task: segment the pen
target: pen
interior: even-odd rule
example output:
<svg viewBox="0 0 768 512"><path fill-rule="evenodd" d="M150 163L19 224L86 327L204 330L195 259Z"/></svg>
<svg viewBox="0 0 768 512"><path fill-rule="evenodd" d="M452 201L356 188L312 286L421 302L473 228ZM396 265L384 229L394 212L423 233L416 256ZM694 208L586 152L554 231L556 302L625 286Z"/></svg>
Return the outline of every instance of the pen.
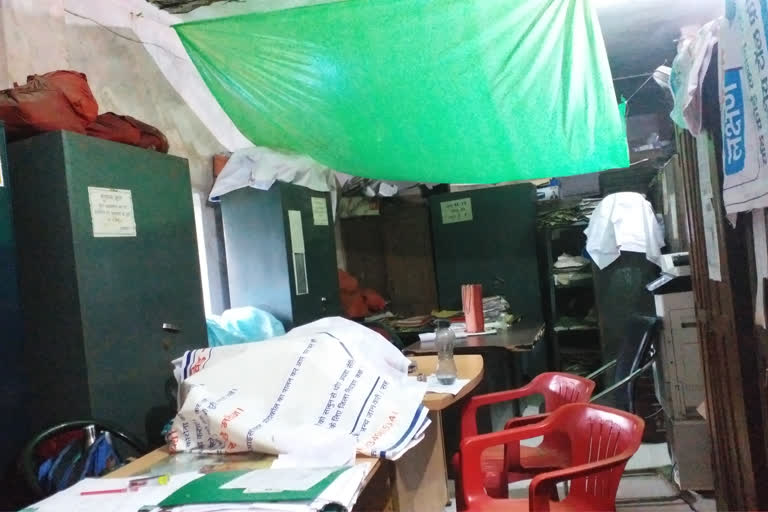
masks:
<svg viewBox="0 0 768 512"><path fill-rule="evenodd" d="M112 494L119 493L124 493L128 492L128 488L123 488L119 489L102 490L88 491L83 491L79 494L82 496L91 495Z"/></svg>

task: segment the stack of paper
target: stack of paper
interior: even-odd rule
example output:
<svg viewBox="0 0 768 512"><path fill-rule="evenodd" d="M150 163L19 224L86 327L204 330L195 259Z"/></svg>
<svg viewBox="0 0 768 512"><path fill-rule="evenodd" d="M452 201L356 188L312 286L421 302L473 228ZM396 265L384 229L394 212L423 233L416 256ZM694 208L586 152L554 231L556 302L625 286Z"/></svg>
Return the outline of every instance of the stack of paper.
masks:
<svg viewBox="0 0 768 512"><path fill-rule="evenodd" d="M90 512L158 512L169 510L176 512L221 512L230 511L275 512L319 512L331 504L351 511L371 467L372 463L362 463L351 467L338 468L292 469L216 472L207 474L187 473L171 476L168 485L145 486L135 491L128 491L131 478L115 479L85 479L45 500L23 510L22 512L60 512L67 511Z"/></svg>
<svg viewBox="0 0 768 512"><path fill-rule="evenodd" d="M170 495L191 482L201 477L201 473L185 473L171 476L166 485L148 486L142 487L135 491L128 491L130 481L134 478L105 478L101 479L91 478L82 480L73 486L25 509L21 512L62 512L66 511L89 512L136 512L140 510L151 510L159 503Z"/></svg>
<svg viewBox="0 0 768 512"><path fill-rule="evenodd" d="M187 486L192 489L183 488L161 503L158 511L170 508L174 512L224 512L228 511L275 512L320 512L331 504L349 510L353 508L366 477L371 468L370 462L343 469L321 469L305 470L300 473L294 473L295 478L281 470L266 470L239 474L233 479L231 474L223 473L213 473L193 482ZM238 495L239 502L225 500ZM237 487L246 485L247 489L236 489L231 487ZM308 485L312 486L303 490L296 489Z"/></svg>

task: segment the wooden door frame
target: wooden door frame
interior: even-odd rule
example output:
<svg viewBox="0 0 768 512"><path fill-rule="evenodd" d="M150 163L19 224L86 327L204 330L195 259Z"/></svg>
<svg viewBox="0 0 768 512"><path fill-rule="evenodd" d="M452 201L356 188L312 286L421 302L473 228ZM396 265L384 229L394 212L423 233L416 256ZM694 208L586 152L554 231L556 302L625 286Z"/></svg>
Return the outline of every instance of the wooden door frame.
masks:
<svg viewBox="0 0 768 512"><path fill-rule="evenodd" d="M726 218L722 198L722 149L716 64L712 64L703 87L703 124L709 131L696 139L687 131L678 129L676 135L686 206L694 291L706 389L708 416L711 434L716 496L719 510L768 510L768 487L766 477L766 426L764 414L766 386L764 360L755 355L762 353L760 336L754 325L753 280L754 263L750 214L741 214L733 227ZM711 179L722 281L710 280L707 256L699 166L707 164L697 158L697 144L706 146L698 149L709 152L709 169L702 169L701 175Z"/></svg>

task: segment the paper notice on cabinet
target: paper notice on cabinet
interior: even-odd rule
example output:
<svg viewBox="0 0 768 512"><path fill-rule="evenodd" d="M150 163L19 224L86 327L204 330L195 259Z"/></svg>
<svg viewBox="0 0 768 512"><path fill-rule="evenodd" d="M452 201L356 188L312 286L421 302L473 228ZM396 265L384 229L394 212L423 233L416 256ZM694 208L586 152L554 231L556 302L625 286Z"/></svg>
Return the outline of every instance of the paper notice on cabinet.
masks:
<svg viewBox="0 0 768 512"><path fill-rule="evenodd" d="M715 207L714 191L712 183L711 170L711 156L708 132L702 132L701 136L697 137L696 147L697 151L699 180L701 197L702 211L709 278L715 281L722 281L717 214Z"/></svg>
<svg viewBox="0 0 768 512"><path fill-rule="evenodd" d="M115 189L96 187L88 187L91 217L94 237L137 237L136 226L131 190Z"/></svg>
<svg viewBox="0 0 768 512"><path fill-rule="evenodd" d="M292 253L292 258L294 271L296 295L305 295L309 293L305 249L301 212L296 210L289 210L288 214Z"/></svg>
<svg viewBox="0 0 768 512"><path fill-rule="evenodd" d="M470 198L446 201L440 203L443 224L447 224L471 221L473 220L472 206Z"/></svg>
<svg viewBox="0 0 768 512"><path fill-rule="evenodd" d="M4 181L4 172L2 160L0 157L0 187L4 187L5 186Z"/></svg>
<svg viewBox="0 0 768 512"><path fill-rule="evenodd" d="M312 197L311 202L313 217L314 225L319 226L328 226L329 224L327 206L326 201L324 197Z"/></svg>

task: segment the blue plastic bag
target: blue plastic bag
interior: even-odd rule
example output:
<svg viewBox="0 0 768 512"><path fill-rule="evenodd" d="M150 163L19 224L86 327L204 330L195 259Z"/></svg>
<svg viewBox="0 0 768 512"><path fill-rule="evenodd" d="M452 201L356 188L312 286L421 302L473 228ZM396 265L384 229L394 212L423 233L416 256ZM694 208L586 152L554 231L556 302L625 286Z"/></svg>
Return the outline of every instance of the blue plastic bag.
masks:
<svg viewBox="0 0 768 512"><path fill-rule="evenodd" d="M281 322L268 312L255 307L248 306L224 311L221 315L211 315L207 317L207 327L209 347L229 345L261 341L285 334L285 329Z"/></svg>

